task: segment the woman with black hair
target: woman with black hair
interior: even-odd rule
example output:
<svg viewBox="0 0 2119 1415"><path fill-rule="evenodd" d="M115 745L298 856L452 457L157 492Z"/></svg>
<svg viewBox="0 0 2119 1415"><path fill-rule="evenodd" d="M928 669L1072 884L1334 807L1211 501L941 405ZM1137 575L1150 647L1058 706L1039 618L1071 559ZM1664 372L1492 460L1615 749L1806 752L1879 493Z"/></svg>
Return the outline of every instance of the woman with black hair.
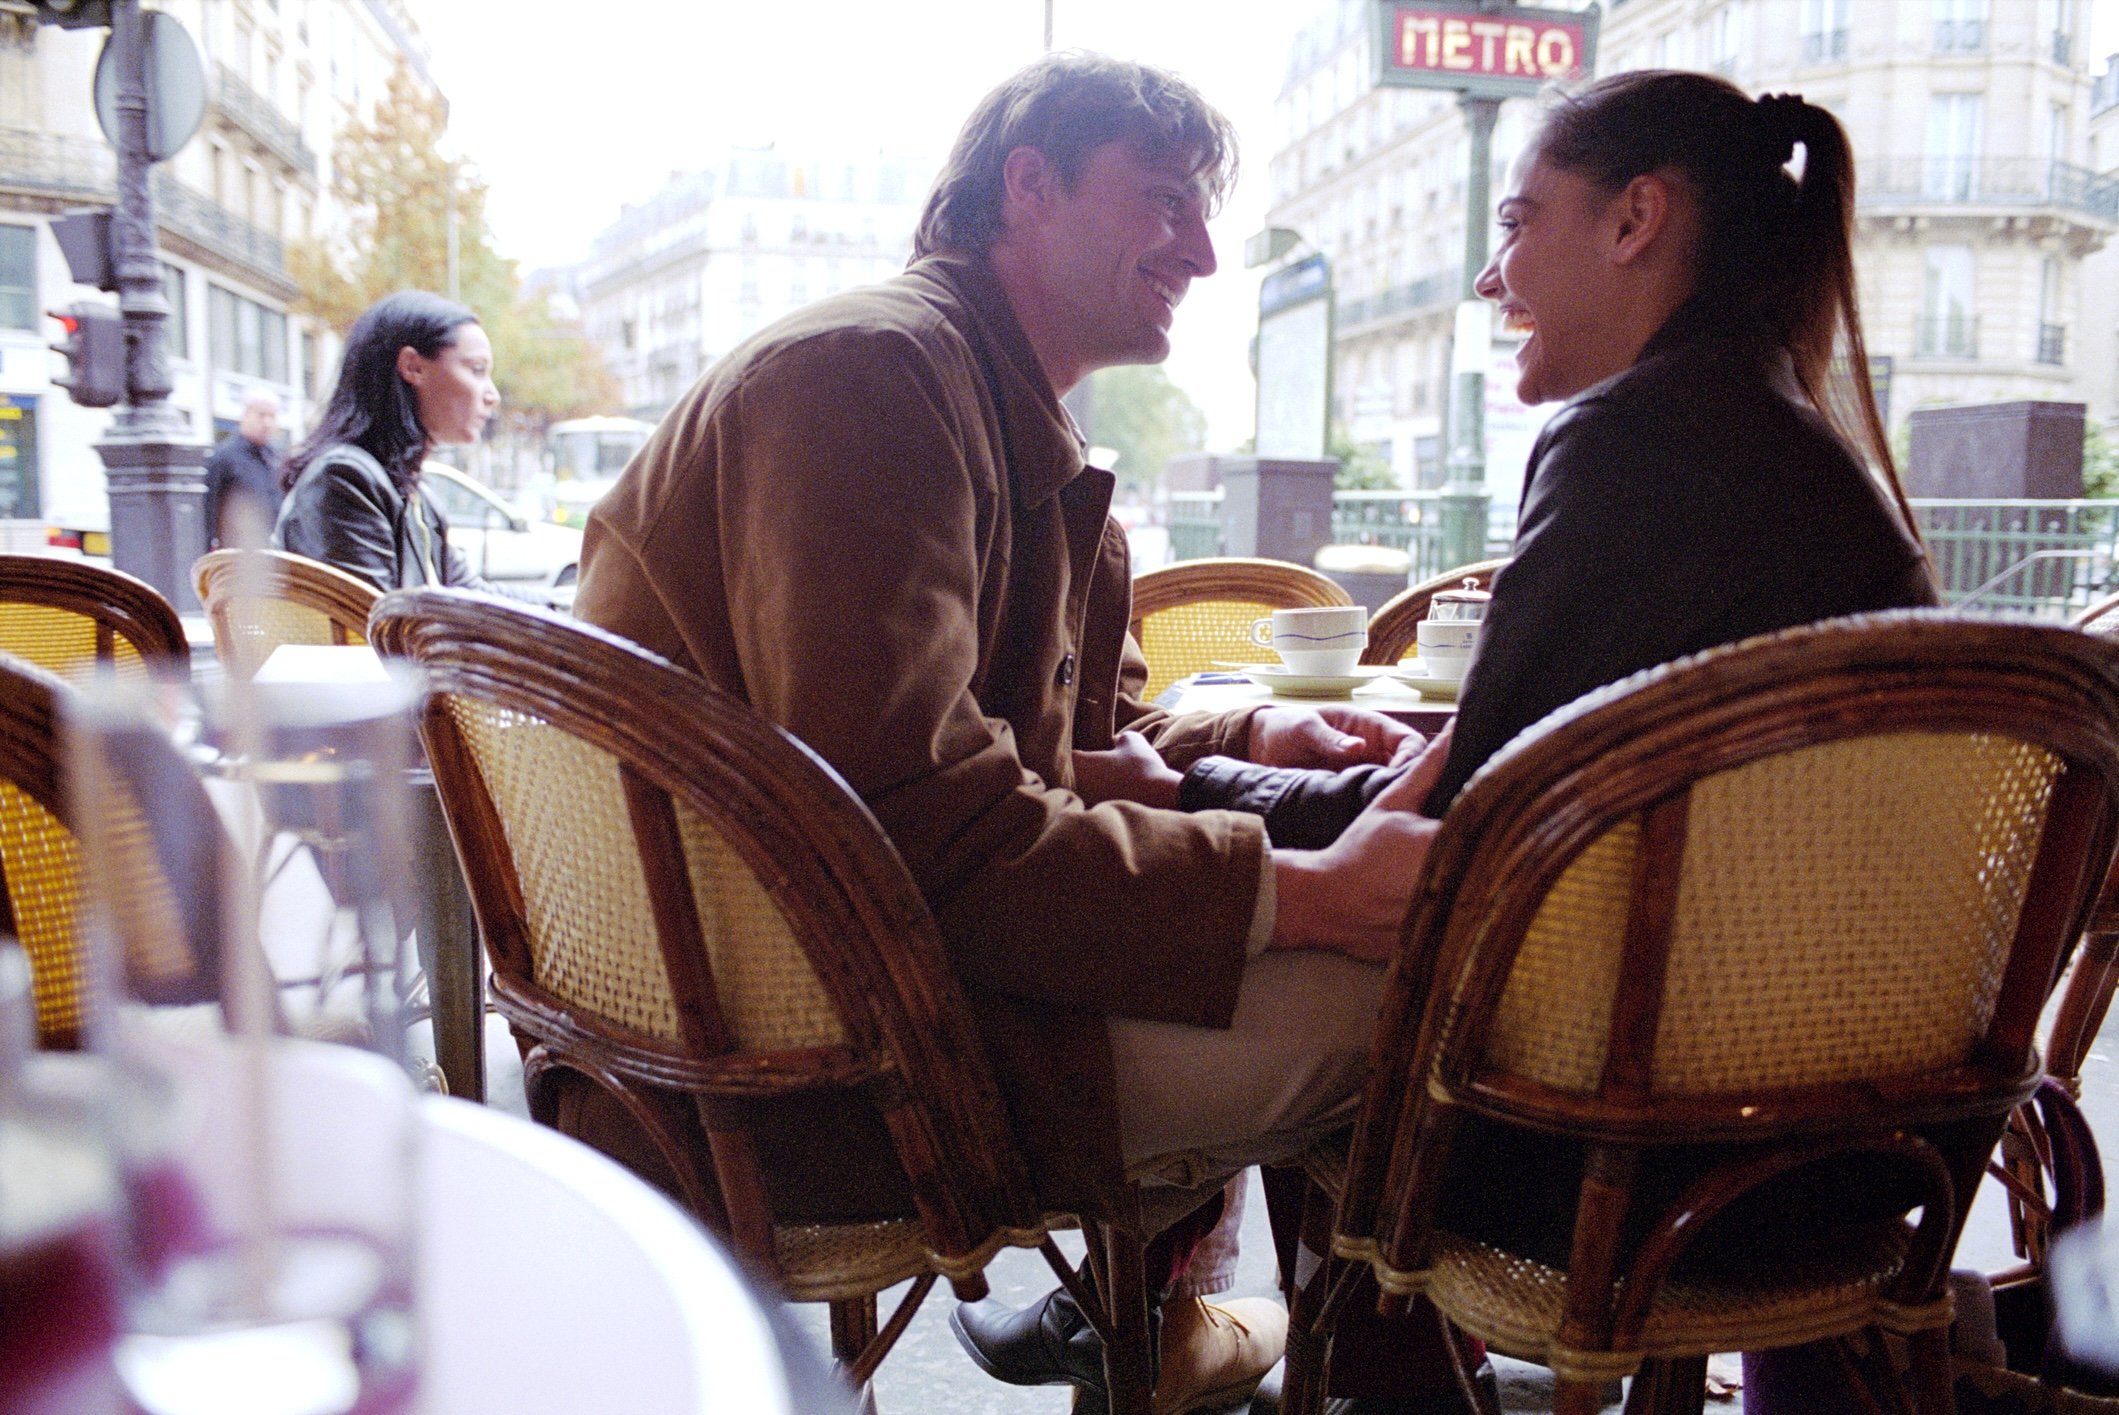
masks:
<svg viewBox="0 0 2119 1415"><path fill-rule="evenodd" d="M426 292L405 291L378 300L356 320L346 339L338 380L316 429L287 460L281 477L287 494L273 539L279 548L333 565L387 590L425 585L495 589L470 571L462 553L448 543L446 520L420 490L421 467L431 446L475 443L497 407L490 341L470 309Z"/></svg>

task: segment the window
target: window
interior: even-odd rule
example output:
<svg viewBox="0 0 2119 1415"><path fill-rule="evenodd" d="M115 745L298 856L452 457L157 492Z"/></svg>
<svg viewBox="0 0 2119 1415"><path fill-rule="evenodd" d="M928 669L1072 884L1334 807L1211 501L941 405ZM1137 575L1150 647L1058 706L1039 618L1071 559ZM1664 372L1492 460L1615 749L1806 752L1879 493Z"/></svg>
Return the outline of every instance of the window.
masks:
<svg viewBox="0 0 2119 1415"><path fill-rule="evenodd" d="M1940 54L1980 52L1985 48L1988 13L1988 0L1934 0L1935 51Z"/></svg>
<svg viewBox="0 0 2119 1415"><path fill-rule="evenodd" d="M163 296L171 309L165 328L165 348L171 358L187 360L191 357L185 273L182 269L167 262L161 262Z"/></svg>
<svg viewBox="0 0 2119 1415"><path fill-rule="evenodd" d="M1802 15L1802 52L1805 63L1823 63L1844 60L1847 52L1848 0L1804 0Z"/></svg>
<svg viewBox="0 0 2119 1415"><path fill-rule="evenodd" d="M1977 160L1981 144L1982 98L1978 93L1938 94L1931 97L1922 194L1955 201L1969 200L1977 191Z"/></svg>
<svg viewBox="0 0 2119 1415"><path fill-rule="evenodd" d="M2037 362L2052 365L2065 364L2065 326L2059 322L2057 317L2060 306L2060 271L2054 256L2042 257L2039 302L2039 319L2035 357Z"/></svg>
<svg viewBox="0 0 2119 1415"><path fill-rule="evenodd" d="M1977 357L1977 320L1972 308L1976 258L1971 247L1963 245L1936 245L1925 251L1922 307L1915 349L1922 356L1968 358Z"/></svg>
<svg viewBox="0 0 2119 1415"><path fill-rule="evenodd" d="M215 368L283 384L287 382L287 327L285 315L218 286L209 284L209 353Z"/></svg>
<svg viewBox="0 0 2119 1415"><path fill-rule="evenodd" d="M1739 58L1749 46L1751 26L1751 14L1746 0L1731 0L1716 13L1712 22L1713 44L1712 66L1715 72L1725 77L1733 75L1737 69Z"/></svg>
<svg viewBox="0 0 2119 1415"><path fill-rule="evenodd" d="M36 228L0 224L0 328L37 329Z"/></svg>

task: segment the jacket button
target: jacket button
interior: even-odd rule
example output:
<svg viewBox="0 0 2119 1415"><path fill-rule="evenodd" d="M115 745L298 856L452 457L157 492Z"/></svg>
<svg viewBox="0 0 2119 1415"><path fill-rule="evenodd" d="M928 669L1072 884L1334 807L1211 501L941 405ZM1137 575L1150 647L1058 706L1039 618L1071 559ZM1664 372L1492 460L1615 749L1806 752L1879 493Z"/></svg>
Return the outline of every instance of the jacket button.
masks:
<svg viewBox="0 0 2119 1415"><path fill-rule="evenodd" d="M1070 652L1064 655L1060 663L1057 676L1059 685L1063 687L1071 686L1074 682L1076 674L1076 657L1074 653Z"/></svg>

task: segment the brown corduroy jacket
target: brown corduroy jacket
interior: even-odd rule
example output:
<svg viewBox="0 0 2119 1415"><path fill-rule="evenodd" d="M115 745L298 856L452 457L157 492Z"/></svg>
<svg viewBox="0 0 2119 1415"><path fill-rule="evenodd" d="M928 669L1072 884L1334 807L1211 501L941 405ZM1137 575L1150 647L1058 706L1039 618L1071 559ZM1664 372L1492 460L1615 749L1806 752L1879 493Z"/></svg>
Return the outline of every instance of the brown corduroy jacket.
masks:
<svg viewBox="0 0 2119 1415"><path fill-rule="evenodd" d="M1242 751L1250 714L1173 719L1135 700L1145 669L1127 634L1131 592L1124 536L1107 516L1114 478L1085 464L1079 437L1047 382L992 270L979 258L939 255L887 282L819 302L768 329L722 360L672 411L590 518L576 613L696 671L759 709L829 760L877 815L931 905L967 992L1043 1198L1053 1206L1116 1205L1120 1175L1107 1014L1216 1028L1229 1024L1265 853L1258 819L1221 810L1188 815L1116 803L1087 808L1072 792L1071 749L1104 749L1122 726L1141 729L1177 767L1208 753Z"/></svg>

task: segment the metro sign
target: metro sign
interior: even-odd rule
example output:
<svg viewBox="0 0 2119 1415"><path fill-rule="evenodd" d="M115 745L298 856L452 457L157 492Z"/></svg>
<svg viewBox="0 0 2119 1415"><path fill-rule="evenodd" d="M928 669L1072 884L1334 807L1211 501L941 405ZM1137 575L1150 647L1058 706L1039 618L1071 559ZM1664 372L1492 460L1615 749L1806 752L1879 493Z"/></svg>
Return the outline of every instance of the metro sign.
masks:
<svg viewBox="0 0 2119 1415"><path fill-rule="evenodd" d="M1538 10L1505 4L1451 3L1441 0L1412 3L1378 0L1375 50L1378 85L1445 88L1493 98L1535 93L1549 83L1580 80L1591 74L1600 12L1593 6L1583 11Z"/></svg>

